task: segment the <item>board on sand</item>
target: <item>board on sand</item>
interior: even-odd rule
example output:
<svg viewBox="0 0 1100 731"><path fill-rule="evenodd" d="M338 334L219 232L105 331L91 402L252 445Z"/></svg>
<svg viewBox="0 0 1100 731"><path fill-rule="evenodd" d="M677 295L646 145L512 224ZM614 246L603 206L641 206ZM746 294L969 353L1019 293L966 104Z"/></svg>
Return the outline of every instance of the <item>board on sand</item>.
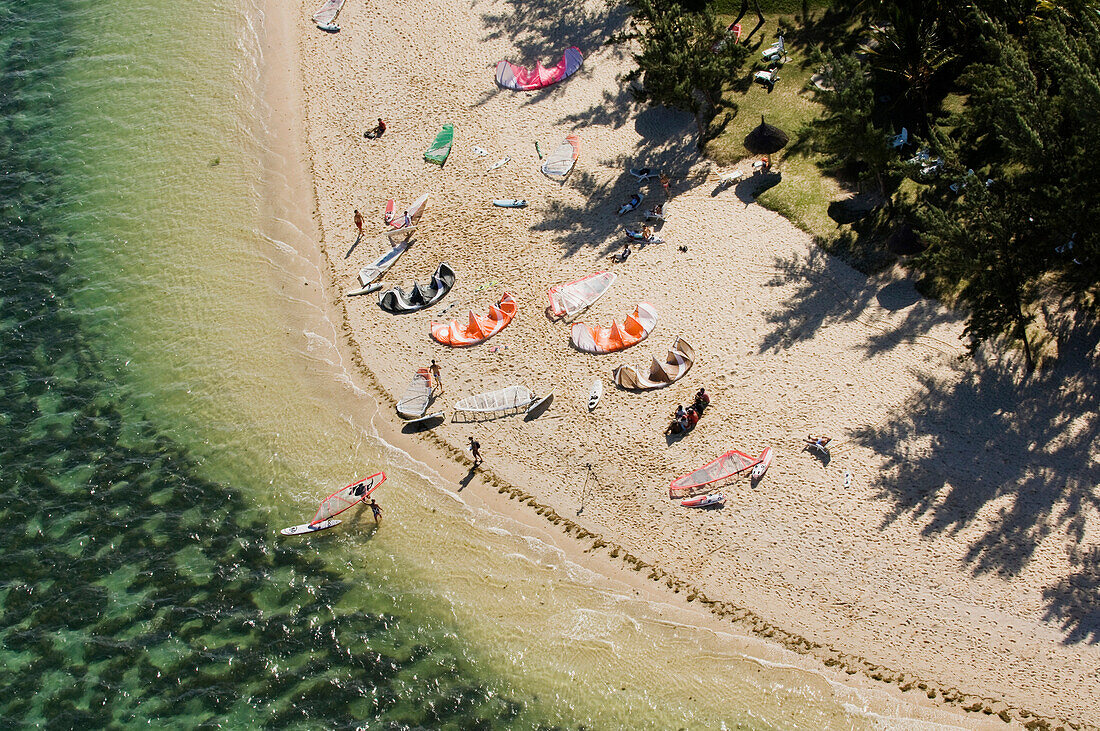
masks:
<svg viewBox="0 0 1100 731"><path fill-rule="evenodd" d="M282 529L280 533L285 536L290 536L299 535L316 532L330 528L340 524L342 521L338 519L329 519L316 524L306 523Z"/></svg>
<svg viewBox="0 0 1100 731"><path fill-rule="evenodd" d="M412 419L406 422L409 425L414 425L422 427L435 420L442 420L445 416L445 412L441 411L426 415L415 419Z"/></svg>
<svg viewBox="0 0 1100 731"><path fill-rule="evenodd" d="M411 244L410 240L406 240L384 253L374 262L362 268L358 275L361 288L346 292L347 296L357 296L371 292L370 285L396 262L399 257L406 251ZM402 230L411 233L410 228Z"/></svg>
<svg viewBox="0 0 1100 731"><path fill-rule="evenodd" d="M681 506L686 507L706 507L723 503L726 497L721 493L712 493L685 499L681 501Z"/></svg>
<svg viewBox="0 0 1100 731"><path fill-rule="evenodd" d="M396 203L395 199L390 198L385 205L383 213L383 222L388 225L393 221L395 214Z"/></svg>
<svg viewBox="0 0 1100 731"><path fill-rule="evenodd" d="M552 390L550 393L528 406L525 413L528 414L532 414L537 412L546 406L554 397L554 393Z"/></svg>
<svg viewBox="0 0 1100 731"><path fill-rule="evenodd" d="M523 199L493 199L492 204L497 207L510 208L523 208L527 206L527 201Z"/></svg>
<svg viewBox="0 0 1100 731"><path fill-rule="evenodd" d="M492 165L487 169L487 172L495 170L505 165L510 161L510 157L504 157L499 160Z"/></svg>
<svg viewBox="0 0 1100 731"><path fill-rule="evenodd" d="M759 456L759 462L753 468L751 472L751 479L757 479L762 478L770 466L773 458L773 452L771 447L766 447Z"/></svg>
<svg viewBox="0 0 1100 731"><path fill-rule="evenodd" d="M599 378L593 382L588 400L588 409L590 412L594 410L598 404L602 396L603 391L602 382Z"/></svg>

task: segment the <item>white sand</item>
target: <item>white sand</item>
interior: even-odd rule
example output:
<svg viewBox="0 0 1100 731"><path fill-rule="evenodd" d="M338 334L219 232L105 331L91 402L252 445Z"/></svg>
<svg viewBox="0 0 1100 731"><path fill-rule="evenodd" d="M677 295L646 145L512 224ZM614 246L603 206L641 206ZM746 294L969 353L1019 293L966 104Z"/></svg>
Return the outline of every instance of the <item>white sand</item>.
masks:
<svg viewBox="0 0 1100 731"><path fill-rule="evenodd" d="M395 318L376 307L374 295L340 302L367 366L390 396L399 397L416 368L438 359L446 391L434 408L449 408L458 397L519 383L557 396L549 411L530 423L518 416L478 425L447 422L432 433L460 449L471 434L480 440L490 473L582 526L714 601L753 612L755 628L827 659L906 685L924 684L966 705L982 697L1047 716L1096 721L1100 716L1097 580L1097 455L1095 419L1051 426L1077 384L1015 390L1010 379L961 367L960 318L893 277L868 278L817 250L789 221L750 202L751 181L714 196L717 177L694 151L694 124L684 114L635 107L616 77L630 66L619 50L600 46L626 17L601 5L384 1L347 4L338 35L306 31L313 3L301 5L306 112L320 224L337 291L354 288L357 269L382 251L375 236L366 237L348 259L354 207L379 231L386 198L405 204L427 190L433 195L416 244L384 278L388 285L426 280L444 259L459 272L454 292L429 311ZM623 353L592 357L569 348L569 326L545 317L547 287L610 267L620 275L610 292L580 320L607 325L626 316L640 300L654 304L661 318L649 340ZM777 451L773 468L758 486L743 479L723 488L729 500L721 511L691 511L668 499L668 481L734 447L753 454L770 445ZM610 264L605 255L622 247L622 224L639 222L641 209L620 219L614 213L639 187L625 169L646 165L673 177L673 216L660 233L668 243L641 248L624 264ZM486 310L506 290L517 298L520 314L498 337L472 349L452 350L429 340L429 322ZM609 373L619 363L646 368L652 355L662 356L678 333L694 346L699 360L684 380L662 391L634 395L614 388ZM496 89L492 68L502 56L532 66L537 54L549 66L567 45L579 45L587 58L577 77L543 92L515 93ZM572 131L582 136L580 162L564 187L539 174L534 141L547 153ZM704 383L714 402L695 431L671 444L661 435L669 413ZM421 157L444 122L456 124L454 152L442 171ZM835 437L829 464L801 450L801 438L812 431ZM604 397L594 414L584 408L590 383L604 378ZM495 198L527 198L527 210L502 210L488 204ZM362 138L380 115L391 125L382 141ZM645 186L644 209L664 199L656 181ZM589 462L599 485L582 497ZM485 169L507 154L512 162L489 174ZM1037 423L1044 429L1038 446L1028 435Z"/></svg>

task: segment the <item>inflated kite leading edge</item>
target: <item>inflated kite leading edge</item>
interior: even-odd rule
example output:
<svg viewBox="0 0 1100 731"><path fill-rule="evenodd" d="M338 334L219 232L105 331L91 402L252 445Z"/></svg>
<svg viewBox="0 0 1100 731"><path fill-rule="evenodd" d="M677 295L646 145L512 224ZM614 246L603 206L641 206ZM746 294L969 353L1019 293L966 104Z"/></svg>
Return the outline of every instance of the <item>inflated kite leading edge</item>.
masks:
<svg viewBox="0 0 1100 731"><path fill-rule="evenodd" d="M503 88L521 91L541 89L561 81L573 75L583 64L583 57L578 47L570 47L564 51L560 62L552 68L543 67L538 61L533 71L501 59L496 68L496 83Z"/></svg>

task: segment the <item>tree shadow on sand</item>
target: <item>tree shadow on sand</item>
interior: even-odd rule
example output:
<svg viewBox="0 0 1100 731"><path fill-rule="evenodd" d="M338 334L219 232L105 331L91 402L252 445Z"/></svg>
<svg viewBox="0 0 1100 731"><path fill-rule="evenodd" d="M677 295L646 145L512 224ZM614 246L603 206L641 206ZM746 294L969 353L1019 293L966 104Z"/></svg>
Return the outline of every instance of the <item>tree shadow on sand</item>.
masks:
<svg viewBox="0 0 1100 731"><path fill-rule="evenodd" d="M516 48L516 57L506 59L529 67L539 60L548 65L556 64L565 48L577 46L587 58L601 48L612 35L621 31L631 13L630 8L624 4L609 3L596 5L566 1L548 2L529 0L509 0L506 10L482 12L481 18L486 30L485 40L506 39ZM625 48L618 47L617 53L626 54Z"/></svg>
<svg viewBox="0 0 1100 731"><path fill-rule="evenodd" d="M765 316L774 329L763 338L759 352L777 351L813 337L825 326L845 322L859 322L872 332L861 346L868 358L886 352L904 343L921 345L945 354L957 352L957 344L943 341L927 334L931 329L944 323L957 321L960 317L936 301L920 297L909 281L892 282L885 285L873 278L864 278L860 286L842 285L834 275L835 267L848 267L816 247L807 254L775 259L776 274L767 284L776 288L795 285L793 293ZM903 320L885 322L876 310L880 308L896 314L904 311Z"/></svg>
<svg viewBox="0 0 1100 731"><path fill-rule="evenodd" d="M1100 383L1088 360L1062 364L1020 386L1016 369L983 362L954 381L925 377L920 391L884 423L860 429L850 439L884 456L887 460L878 482L879 498L893 503L886 525L903 518L927 520L924 536L956 535L979 521L978 514L994 502L998 507L995 516L980 521L982 532L970 545L964 560L974 574L1017 575L1029 564L1041 542L1052 535L1070 543L1076 571L1044 589L1048 618L1060 621L1067 634L1063 642L1100 642L1100 603L1095 592L1100 580L1096 547L1085 544L1087 521L1096 521L1100 502L1095 486L1100 483L1100 466L1096 445L1100 439Z"/></svg>

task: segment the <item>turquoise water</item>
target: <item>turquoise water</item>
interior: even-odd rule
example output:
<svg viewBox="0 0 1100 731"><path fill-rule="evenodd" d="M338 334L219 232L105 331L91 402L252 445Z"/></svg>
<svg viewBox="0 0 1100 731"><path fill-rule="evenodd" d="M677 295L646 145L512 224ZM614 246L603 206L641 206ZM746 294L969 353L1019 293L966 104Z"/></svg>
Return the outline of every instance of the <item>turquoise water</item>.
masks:
<svg viewBox="0 0 1100 731"><path fill-rule="evenodd" d="M0 256L0 608L0 715L5 726L96 727L129 724L334 727L577 728L864 728L914 715L904 704L798 668L791 657L757 642L692 626L684 612L632 597L630 589L570 562L554 547L507 520L471 506L428 466L387 444L373 423L371 397L355 387L326 311L322 264L309 256L312 201L285 195L283 154L270 146L259 7L181 0L0 2L0 224L3 238ZM277 528L308 519L321 494L381 467L391 477L379 492L387 513L381 528L355 514L341 528L305 541L278 540Z"/></svg>

